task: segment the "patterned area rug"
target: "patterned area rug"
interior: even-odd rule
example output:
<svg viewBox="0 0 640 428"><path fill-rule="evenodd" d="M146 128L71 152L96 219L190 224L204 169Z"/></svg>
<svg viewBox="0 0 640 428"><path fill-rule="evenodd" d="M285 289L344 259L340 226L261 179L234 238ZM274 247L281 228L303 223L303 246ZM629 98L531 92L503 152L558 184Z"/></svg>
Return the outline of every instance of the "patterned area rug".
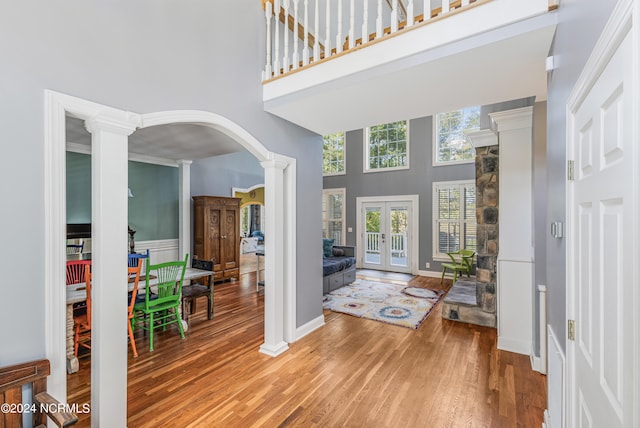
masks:
<svg viewBox="0 0 640 428"><path fill-rule="evenodd" d="M432 309L445 293L443 290L433 290L359 279L354 283L340 288L328 294L323 304L324 309L328 309L333 311L413 329L418 329L421 324L427 317Z"/></svg>

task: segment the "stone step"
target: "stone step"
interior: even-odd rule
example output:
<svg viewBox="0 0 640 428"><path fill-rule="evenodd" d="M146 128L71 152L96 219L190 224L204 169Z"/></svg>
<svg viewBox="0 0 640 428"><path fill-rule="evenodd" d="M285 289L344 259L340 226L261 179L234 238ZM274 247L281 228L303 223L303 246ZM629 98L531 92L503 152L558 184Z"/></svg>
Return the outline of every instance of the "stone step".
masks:
<svg viewBox="0 0 640 428"><path fill-rule="evenodd" d="M446 319L478 325L492 327L496 327L496 314L483 311L477 303L475 278L469 279L465 278L457 281L445 297L442 306L442 317Z"/></svg>

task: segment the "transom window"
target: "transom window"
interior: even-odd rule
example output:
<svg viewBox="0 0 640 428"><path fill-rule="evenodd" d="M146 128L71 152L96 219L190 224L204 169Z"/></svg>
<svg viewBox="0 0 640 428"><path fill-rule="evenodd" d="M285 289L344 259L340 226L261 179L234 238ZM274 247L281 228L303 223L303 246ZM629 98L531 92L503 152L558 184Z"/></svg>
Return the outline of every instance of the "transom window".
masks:
<svg viewBox="0 0 640 428"><path fill-rule="evenodd" d="M326 135L323 137L324 141L323 150L323 175L334 175L345 174L345 132L339 132L332 134Z"/></svg>
<svg viewBox="0 0 640 428"><path fill-rule="evenodd" d="M323 222L323 238L330 238L334 239L334 245L343 245L346 243L345 238L345 199L346 189L341 188L337 189L327 189L323 190L322 212Z"/></svg>
<svg viewBox="0 0 640 428"><path fill-rule="evenodd" d="M464 135L465 131L479 130L480 124L480 107L471 107L467 108L438 114L434 117L434 165L438 165L471 162L475 157L475 151L473 147Z"/></svg>
<svg viewBox="0 0 640 428"><path fill-rule="evenodd" d="M409 167L409 155L407 133L407 121L399 121L380 125L372 126L366 129L365 142L365 172L396 169L405 169Z"/></svg>
<svg viewBox="0 0 640 428"><path fill-rule="evenodd" d="M446 253L463 249L476 251L476 190L474 181L458 181L454 182L440 182L434 183L433 201L434 213L434 258L449 260Z"/></svg>

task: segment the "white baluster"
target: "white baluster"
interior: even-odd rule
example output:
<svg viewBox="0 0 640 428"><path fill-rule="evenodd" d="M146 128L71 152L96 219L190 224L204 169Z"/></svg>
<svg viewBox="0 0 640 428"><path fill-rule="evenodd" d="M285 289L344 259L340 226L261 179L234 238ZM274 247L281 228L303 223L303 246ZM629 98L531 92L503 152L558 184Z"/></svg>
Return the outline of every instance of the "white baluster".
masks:
<svg viewBox="0 0 640 428"><path fill-rule="evenodd" d="M442 0L442 14L448 13L450 9L449 0Z"/></svg>
<svg viewBox="0 0 640 428"><path fill-rule="evenodd" d="M342 41L343 35L342 30L343 26L342 13L342 0L338 0L338 21L337 25L336 44L336 53L338 53L342 52L343 48L343 39Z"/></svg>
<svg viewBox="0 0 640 428"><path fill-rule="evenodd" d="M349 49L353 48L355 45L355 0L351 0L350 3L350 24L348 38L349 36L349 41L348 45Z"/></svg>
<svg viewBox="0 0 640 428"><path fill-rule="evenodd" d="M392 4L391 19L391 33L397 32L398 28L398 2L397 0L393 0Z"/></svg>
<svg viewBox="0 0 640 428"><path fill-rule="evenodd" d="M413 0L409 0L407 8L406 16L406 20L407 22L406 27L409 27L413 25L415 17L414 16L414 2Z"/></svg>
<svg viewBox="0 0 640 428"><path fill-rule="evenodd" d="M308 29L308 0L304 0L304 25L303 23L304 31L304 35L303 42L304 44L302 53L303 57L303 66L309 64Z"/></svg>
<svg viewBox="0 0 640 428"><path fill-rule="evenodd" d="M326 0L326 21L325 36L324 57L327 58L331 55L331 45L330 24L331 20L330 19L330 0Z"/></svg>
<svg viewBox="0 0 640 428"><path fill-rule="evenodd" d="M363 20L362 29L362 44L367 43L369 39L368 34L368 0L364 0Z"/></svg>
<svg viewBox="0 0 640 428"><path fill-rule="evenodd" d="M271 53L271 26L272 6L271 2L267 1L265 6L266 32L266 62L263 80L271 79L272 75L272 71L271 60L272 62Z"/></svg>
<svg viewBox="0 0 640 428"><path fill-rule="evenodd" d="M424 0L423 13L423 22L428 21L430 18L431 20L431 0Z"/></svg>
<svg viewBox="0 0 640 428"><path fill-rule="evenodd" d="M289 71L289 34L288 27L289 5L289 0L283 0L283 7L285 20L283 33L284 39L284 45L283 68L283 72L286 73Z"/></svg>
<svg viewBox="0 0 640 428"><path fill-rule="evenodd" d="M313 48L314 58L314 62L320 60L320 55L319 32L319 0L315 0L315 8L314 31L314 44Z"/></svg>
<svg viewBox="0 0 640 428"><path fill-rule="evenodd" d="M294 10L294 24L293 37L294 39L293 56L292 60L293 64L293 69L297 69L299 65L299 53L298 55L299 44L298 39L299 41L298 26L299 28L298 13L298 8L299 0L293 0Z"/></svg>
<svg viewBox="0 0 640 428"><path fill-rule="evenodd" d="M378 0L377 8L376 29L376 38L379 38L383 36L382 14L382 0ZM424 0L427 1L429 0Z"/></svg>
<svg viewBox="0 0 640 428"><path fill-rule="evenodd" d="M280 12L280 0L275 0L274 5L274 9L275 23L274 27L275 33L274 43L275 47L274 54L274 63L273 67L275 76L280 76L280 65L279 61L280 55L280 22L279 18Z"/></svg>
<svg viewBox="0 0 640 428"><path fill-rule="evenodd" d="M462 7L467 6L468 6L470 2L468 1L470 0L462 0L461 5Z"/></svg>

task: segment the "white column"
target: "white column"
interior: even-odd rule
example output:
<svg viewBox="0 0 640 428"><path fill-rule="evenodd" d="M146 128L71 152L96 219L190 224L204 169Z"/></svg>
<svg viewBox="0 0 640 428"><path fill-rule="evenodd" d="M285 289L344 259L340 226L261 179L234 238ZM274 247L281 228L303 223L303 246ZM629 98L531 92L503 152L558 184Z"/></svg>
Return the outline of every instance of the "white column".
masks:
<svg viewBox="0 0 640 428"><path fill-rule="evenodd" d="M309 64L309 45L308 34L309 30L308 23L308 0L304 0L304 21L303 25L304 29L303 48L302 52L303 60L303 66Z"/></svg>
<svg viewBox="0 0 640 428"><path fill-rule="evenodd" d="M294 8L294 23L293 38L294 42L293 51L293 60L292 58L293 65L293 69L297 69L299 66L299 56L298 52L299 46L299 41L298 26L299 28L298 12L299 0L293 0Z"/></svg>
<svg viewBox="0 0 640 428"><path fill-rule="evenodd" d="M364 4L363 13L362 36L362 43L364 44L368 42L369 41L368 30L368 0L365 0Z"/></svg>
<svg viewBox="0 0 640 428"><path fill-rule="evenodd" d="M442 12L440 13L444 14L448 12L449 12L450 8L449 0L442 0Z"/></svg>
<svg viewBox="0 0 640 428"><path fill-rule="evenodd" d="M423 5L423 22L428 21L431 17L431 0L424 0Z"/></svg>
<svg viewBox="0 0 640 428"><path fill-rule="evenodd" d="M409 2L407 8L407 15L406 20L407 22L406 27L409 27L414 25L414 0L409 0Z"/></svg>
<svg viewBox="0 0 640 428"><path fill-rule="evenodd" d="M274 202L265 204L265 260L264 335L265 342L260 346L260 352L272 356L276 356L288 349L288 345L284 340L284 293L283 289L284 277L284 238L285 232L282 220L285 216L284 186L284 169L288 166L285 162L270 160L261 163L265 171L265 200Z"/></svg>
<svg viewBox="0 0 640 428"><path fill-rule="evenodd" d="M378 0L377 8L376 29L376 38L379 38L383 36L382 14L382 0Z"/></svg>
<svg viewBox="0 0 640 428"><path fill-rule="evenodd" d="M327 58L332 55L331 50L331 20L330 5L330 1L328 0L326 2L326 6L325 35L324 57Z"/></svg>
<svg viewBox="0 0 640 428"><path fill-rule="evenodd" d="M391 33L397 32L398 28L398 0L393 0L392 4L391 19Z"/></svg>
<svg viewBox="0 0 640 428"><path fill-rule="evenodd" d="M342 0L338 0L338 18L337 23L336 46L336 53L339 53L343 51L343 41L342 39L343 35L342 30L343 26L342 9Z"/></svg>
<svg viewBox="0 0 640 428"><path fill-rule="evenodd" d="M274 7L274 48L274 58L273 71L275 76L279 76L280 74L280 22L279 18L280 14L280 0L275 0Z"/></svg>
<svg viewBox="0 0 640 428"><path fill-rule="evenodd" d="M498 325L498 348L513 352L530 355L533 348L533 303L534 299L532 238L533 234L532 153L532 125L533 107L527 107L501 112L491 113L492 127L498 134L500 155L499 164L499 250L497 263Z"/></svg>
<svg viewBox="0 0 640 428"><path fill-rule="evenodd" d="M189 264L193 258L190 239L191 235L191 202L190 179L190 170L191 160L177 160L179 167L179 249L178 260L184 259L185 254L189 252Z"/></svg>
<svg viewBox="0 0 640 428"><path fill-rule="evenodd" d="M272 75L272 71L271 40L271 18L273 14L272 10L272 6L271 2L267 2L265 10L266 28L266 62L263 80L271 79Z"/></svg>
<svg viewBox="0 0 640 428"><path fill-rule="evenodd" d="M135 129L136 125L124 119L98 116L86 121L86 128L92 135L92 246L93 250L92 277L91 402L91 426L126 427L127 415L127 298L127 276L128 158L128 137Z"/></svg>
<svg viewBox="0 0 640 428"><path fill-rule="evenodd" d="M348 45L349 49L353 48L355 45L355 0L351 0L350 3L350 23L348 37L349 37L349 41Z"/></svg>
<svg viewBox="0 0 640 428"><path fill-rule="evenodd" d="M320 59L320 55L319 32L319 0L315 0L315 5L314 29L315 34L314 37L314 44L313 48L314 58L314 63Z"/></svg>
<svg viewBox="0 0 640 428"><path fill-rule="evenodd" d="M283 73L287 73L289 70L289 33L288 28L289 6L289 0L283 0L283 7L285 20L284 27L283 35L284 39L284 46L283 67Z"/></svg>

